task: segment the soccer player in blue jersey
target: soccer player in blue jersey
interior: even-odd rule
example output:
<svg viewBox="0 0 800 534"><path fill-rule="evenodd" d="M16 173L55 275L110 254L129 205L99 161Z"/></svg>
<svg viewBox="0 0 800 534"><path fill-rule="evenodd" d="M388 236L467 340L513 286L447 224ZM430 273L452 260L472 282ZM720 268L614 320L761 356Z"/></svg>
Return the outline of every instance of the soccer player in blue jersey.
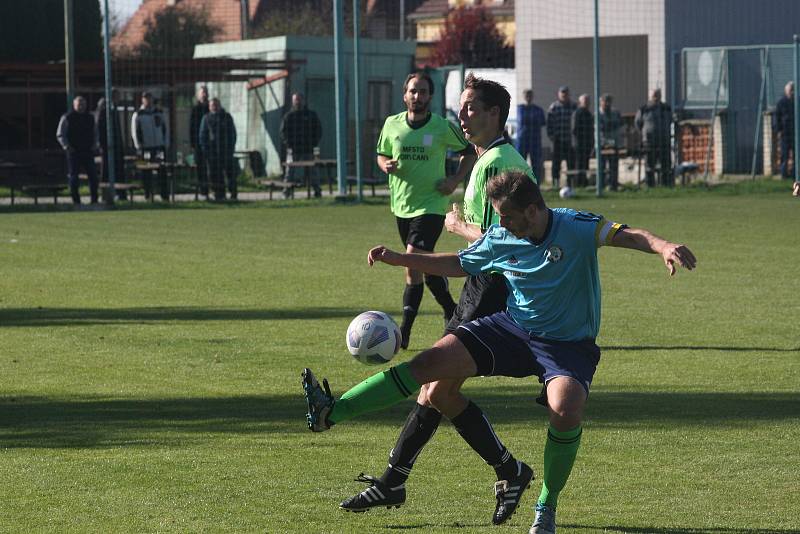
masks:
<svg viewBox="0 0 800 534"><path fill-rule="evenodd" d="M696 267L696 256L684 245L669 242L641 229L631 228L596 215L565 209L547 209L538 187L523 173L508 172L491 179L486 193L501 221L466 249L454 254L419 254L395 252L381 245L368 251L369 265L380 262L446 276L457 276L494 271L502 273L509 288L507 310L466 323L411 360L370 377L334 400L325 380L322 388L309 368L303 371L303 385L309 408L307 419L310 430L320 432L354 417L388 407L411 395L424 384L438 380L485 376L536 377L545 384L550 423L544 453L543 486L535 510L531 534L554 534L557 499L569 476L580 445L582 414L601 351L594 342L600 327L601 298L597 251L603 245L632 249L660 255L671 276L679 265L690 270Z"/></svg>

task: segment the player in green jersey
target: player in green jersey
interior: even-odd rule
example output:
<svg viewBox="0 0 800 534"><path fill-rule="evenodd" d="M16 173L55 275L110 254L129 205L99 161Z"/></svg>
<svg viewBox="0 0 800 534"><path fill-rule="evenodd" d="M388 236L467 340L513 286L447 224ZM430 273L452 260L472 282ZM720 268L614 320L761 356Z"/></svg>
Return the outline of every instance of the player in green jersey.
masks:
<svg viewBox="0 0 800 534"><path fill-rule="evenodd" d="M441 233L448 204L448 197L440 191L445 173L445 161L448 150L460 152L461 156L453 180L463 180L469 171L475 158L471 145L465 140L459 128L447 120L430 112L430 102L434 88L431 78L425 72L414 72L407 77L404 84L404 102L408 111L387 117L377 144L377 165L388 174L391 197L391 206L403 244L408 252L431 253ZM403 349L408 347L411 330L424 293L423 280L443 310L446 323L450 319L456 306L450 294L446 278L405 269L406 284L403 295L403 317L401 327Z"/></svg>
<svg viewBox="0 0 800 534"><path fill-rule="evenodd" d="M370 487L340 504L347 511L364 511L377 506L400 506L406 499L405 483L419 454L437 429L443 414L449 418L461 436L495 471L497 478L495 486L496 507L491 521L496 524L502 524L513 514L525 489L533 478L533 473L529 466L516 460L499 439L480 408L461 394L460 389L465 379L439 381L424 385L390 456L388 468L380 478L361 475L358 480L369 483ZM503 135L510 106L510 96L505 88L498 83L468 75L461 98L460 122L467 139L474 145L479 156L471 172L465 195L464 218L460 218L460 210L455 209L447 214L446 228L471 242L479 238L489 225L499 221L486 195L486 186L490 178L504 171L519 171L534 179L530 167ZM467 277L458 305L444 333L453 333L460 324L504 310L506 306L507 290L503 276L499 274L482 273ZM450 194L461 180L455 175L441 184L441 190Z"/></svg>

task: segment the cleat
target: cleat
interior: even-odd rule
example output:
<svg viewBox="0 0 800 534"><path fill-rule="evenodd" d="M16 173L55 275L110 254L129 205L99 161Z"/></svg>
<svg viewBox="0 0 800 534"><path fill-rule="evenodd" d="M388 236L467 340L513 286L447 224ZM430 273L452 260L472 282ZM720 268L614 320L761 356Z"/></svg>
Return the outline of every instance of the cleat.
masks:
<svg viewBox="0 0 800 534"><path fill-rule="evenodd" d="M549 506L537 502L535 509L535 519L529 531L529 534L555 534L556 530L555 517L556 510Z"/></svg>
<svg viewBox="0 0 800 534"><path fill-rule="evenodd" d="M388 487L387 485L375 477L362 473L354 480L367 483L371 486L352 497L348 498L340 504L340 508L346 511L360 513L376 507L398 508L405 502L406 494L404 484L393 488Z"/></svg>
<svg viewBox="0 0 800 534"><path fill-rule="evenodd" d="M400 328L401 334L401 348L405 350L408 348L410 339L411 327L405 325L407 324L402 324Z"/></svg>
<svg viewBox="0 0 800 534"><path fill-rule="evenodd" d="M327 379L323 379L322 388L310 369L305 368L302 373L302 383L308 407L307 420L308 428L315 432L322 432L329 429L331 425L328 421L327 418L335 402L334 398L331 394Z"/></svg>
<svg viewBox="0 0 800 534"><path fill-rule="evenodd" d="M502 524L513 515L520 501L523 492L529 487L531 482L534 478L533 470L526 464L518 461L518 475L511 480L500 480L495 483L495 494L497 502L495 511L492 520L493 524L498 525Z"/></svg>

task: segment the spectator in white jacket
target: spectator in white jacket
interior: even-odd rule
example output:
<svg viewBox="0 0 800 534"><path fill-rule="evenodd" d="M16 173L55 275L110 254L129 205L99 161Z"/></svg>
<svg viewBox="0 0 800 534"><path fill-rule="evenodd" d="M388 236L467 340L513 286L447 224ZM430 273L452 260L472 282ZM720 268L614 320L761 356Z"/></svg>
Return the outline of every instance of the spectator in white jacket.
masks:
<svg viewBox="0 0 800 534"><path fill-rule="evenodd" d="M169 136L168 127L163 112L154 105L152 93L144 92L141 98L141 107L132 115L131 128L131 133L134 145L140 158L146 162L155 163L164 163L166 159L166 151L169 145ZM161 198L165 201L169 201L169 190L164 170L161 166L157 173L159 180ZM153 171L148 170L141 173L141 179L143 183L146 198L151 198L153 194L152 189Z"/></svg>

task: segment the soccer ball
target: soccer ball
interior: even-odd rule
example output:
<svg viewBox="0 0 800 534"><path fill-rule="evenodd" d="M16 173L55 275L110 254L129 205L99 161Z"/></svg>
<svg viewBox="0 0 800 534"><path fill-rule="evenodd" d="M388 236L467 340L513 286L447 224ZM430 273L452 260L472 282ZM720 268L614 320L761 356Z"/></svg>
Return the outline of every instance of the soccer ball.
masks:
<svg viewBox="0 0 800 534"><path fill-rule="evenodd" d="M346 341L349 352L357 361L367 365L377 365L389 362L398 351L401 343L401 331L395 322L388 314L378 311L368 311L362 313L352 320L347 330Z"/></svg>
<svg viewBox="0 0 800 534"><path fill-rule="evenodd" d="M568 186L565 186L561 188L559 192L559 196L564 199L573 197L574 193L572 189Z"/></svg>

